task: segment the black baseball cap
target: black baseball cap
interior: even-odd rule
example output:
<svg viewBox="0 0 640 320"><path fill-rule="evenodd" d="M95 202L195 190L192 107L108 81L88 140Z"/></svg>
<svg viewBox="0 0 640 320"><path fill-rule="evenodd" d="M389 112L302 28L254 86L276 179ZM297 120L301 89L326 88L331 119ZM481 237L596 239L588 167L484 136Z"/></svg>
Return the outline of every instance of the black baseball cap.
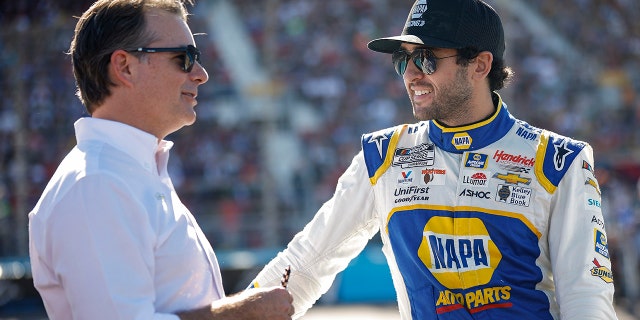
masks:
<svg viewBox="0 0 640 320"><path fill-rule="evenodd" d="M451 48L458 49L466 47L474 47L482 51L489 51L496 57L503 57L505 47L504 32L500 18L493 8L481 0L416 0L412 7L401 35L376 39L369 42L367 47L374 51L385 53L392 53L398 50L403 42L438 48Z"/></svg>

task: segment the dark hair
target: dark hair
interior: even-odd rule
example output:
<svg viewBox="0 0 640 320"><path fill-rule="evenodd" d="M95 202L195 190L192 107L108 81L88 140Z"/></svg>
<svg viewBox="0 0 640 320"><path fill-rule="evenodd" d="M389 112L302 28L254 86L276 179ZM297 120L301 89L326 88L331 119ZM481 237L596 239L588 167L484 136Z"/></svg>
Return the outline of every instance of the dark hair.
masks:
<svg viewBox="0 0 640 320"><path fill-rule="evenodd" d="M514 74L511 67L505 65L505 62L503 58L494 56L490 71L488 75L489 85L491 91L496 91L501 89L508 85ZM474 47L465 47L467 48L458 49L458 54L457 63L465 66L469 64L482 51Z"/></svg>
<svg viewBox="0 0 640 320"><path fill-rule="evenodd" d="M87 10L82 15L77 23L68 54L71 56L73 70L77 88L76 94L90 114L111 94L110 88L115 85L109 78L108 71L111 55L115 50L145 46L154 40L155 35L146 29L145 13L150 9L157 8L178 15L186 21L187 13L183 0L98 0ZM192 4L192 0L185 0Z"/></svg>

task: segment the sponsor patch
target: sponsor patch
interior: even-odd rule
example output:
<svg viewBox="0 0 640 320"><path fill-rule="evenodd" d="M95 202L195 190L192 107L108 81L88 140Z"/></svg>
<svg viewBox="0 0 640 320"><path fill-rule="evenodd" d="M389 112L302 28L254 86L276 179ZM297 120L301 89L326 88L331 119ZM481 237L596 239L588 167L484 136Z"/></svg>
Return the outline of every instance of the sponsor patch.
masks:
<svg viewBox="0 0 640 320"><path fill-rule="evenodd" d="M394 153L393 166L398 166L402 168L407 168L419 166L427 167L428 166L433 166L434 162L435 154L435 148L433 144L428 143L424 143L410 148L397 148Z"/></svg>
<svg viewBox="0 0 640 320"><path fill-rule="evenodd" d="M537 139L538 135L537 133L532 132L528 130L523 127L519 127L516 131L516 134L526 140L534 141Z"/></svg>
<svg viewBox="0 0 640 320"><path fill-rule="evenodd" d="M587 170L593 174L594 174L594 171L592 166L587 161L583 160L582 164L582 168L586 170Z"/></svg>
<svg viewBox="0 0 640 320"><path fill-rule="evenodd" d="M405 203L417 201L425 201L429 200L429 195L428 197L430 187L420 187L414 185L407 187L399 187L395 189L394 194L396 198L395 203Z"/></svg>
<svg viewBox="0 0 640 320"><path fill-rule="evenodd" d="M595 277L598 277L607 283L611 283L613 282L613 278L612 271L608 268L606 266L602 266L596 258L594 258L592 262L595 266L590 271L591 275Z"/></svg>
<svg viewBox="0 0 640 320"><path fill-rule="evenodd" d="M413 181L414 180L413 175L413 171L409 170L407 171L402 171L399 175L398 180L398 184L401 185L411 184Z"/></svg>
<svg viewBox="0 0 640 320"><path fill-rule="evenodd" d="M594 228L594 233L595 251L604 257L608 259L610 259L609 255L607 238L604 232L596 228L595 230Z"/></svg>
<svg viewBox="0 0 640 320"><path fill-rule="evenodd" d="M444 169L426 168L428 169L424 169L420 172L422 173L422 178L421 183L425 185L444 185L446 180L446 170Z"/></svg>
<svg viewBox="0 0 640 320"><path fill-rule="evenodd" d="M487 174L491 175L489 172L470 170L463 170L461 177L461 184L466 186L481 187L486 188L488 185L488 179Z"/></svg>
<svg viewBox="0 0 640 320"><path fill-rule="evenodd" d="M514 185L504 184L500 184L497 189L497 193L495 199L498 202L525 207L529 207L531 198L533 192L531 188L527 188Z"/></svg>
<svg viewBox="0 0 640 320"><path fill-rule="evenodd" d="M481 199L490 199L491 197L491 192L487 191L481 191L469 189L464 189L458 196L473 197Z"/></svg>
<svg viewBox="0 0 640 320"><path fill-rule="evenodd" d="M533 167L535 164L535 158L530 158L525 156L519 155L515 155L509 154L502 150L496 150L495 154L494 154L493 158L498 164L509 165L516 165L528 167Z"/></svg>
<svg viewBox="0 0 640 320"><path fill-rule="evenodd" d="M567 147L568 141L566 139L557 144L554 143L554 155L553 160L554 166L557 171L562 171L565 165L567 156L575 152Z"/></svg>
<svg viewBox="0 0 640 320"><path fill-rule="evenodd" d="M454 134L454 135L451 142L457 150L466 150L470 148L472 143L472 139L470 135L466 132L461 132L463 133L458 133Z"/></svg>
<svg viewBox="0 0 640 320"><path fill-rule="evenodd" d="M488 164L488 155L479 153L474 153L470 152L466 154L465 165L465 167L470 168L482 169L486 169Z"/></svg>
<svg viewBox="0 0 640 320"><path fill-rule="evenodd" d="M600 211L601 206L601 202L599 199L595 199L590 197L587 197L585 200L585 209L591 211Z"/></svg>
<svg viewBox="0 0 640 320"><path fill-rule="evenodd" d="M601 195L601 192L599 188L598 184L594 179L588 178L587 179L585 182L585 186L586 185L593 187L598 194Z"/></svg>
<svg viewBox="0 0 640 320"><path fill-rule="evenodd" d="M491 238L483 222L477 218L467 218L433 217L424 225L422 241L418 249L418 256L424 264L432 273L435 278L444 286L450 289L462 289L487 284L491 279L495 270L502 258L500 250ZM459 230L467 230L466 234L460 234ZM466 279L464 284L461 279Z"/></svg>
<svg viewBox="0 0 640 320"><path fill-rule="evenodd" d="M493 175L493 178L499 179L509 184L515 184L513 185L523 184L528 185L532 182L530 178L520 176L519 174L509 173L503 174L505 173L497 173Z"/></svg>
<svg viewBox="0 0 640 320"><path fill-rule="evenodd" d="M511 308L514 304L510 302L511 296L511 286L497 286L493 287L480 288L476 290L465 293L457 293L450 290L444 290L440 291L436 305L436 313L441 314L465 308L472 314L491 308Z"/></svg>
<svg viewBox="0 0 640 320"><path fill-rule="evenodd" d="M591 221L593 223L594 223L599 226L603 229L605 229L605 224L603 220L595 215L593 215Z"/></svg>

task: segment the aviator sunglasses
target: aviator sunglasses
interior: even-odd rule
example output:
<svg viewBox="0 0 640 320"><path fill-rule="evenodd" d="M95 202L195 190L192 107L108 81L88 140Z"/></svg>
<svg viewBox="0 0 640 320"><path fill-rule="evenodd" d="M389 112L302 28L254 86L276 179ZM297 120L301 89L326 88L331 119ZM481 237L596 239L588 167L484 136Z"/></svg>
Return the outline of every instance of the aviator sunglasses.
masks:
<svg viewBox="0 0 640 320"><path fill-rule="evenodd" d="M126 51L131 52L142 52L146 53L169 52L180 52L184 53L184 63L182 67L182 70L187 73L191 72L192 69L196 61L199 63L201 63L200 57L201 55L200 51L195 46L191 45L187 45L186 47L172 47L158 48L142 47Z"/></svg>
<svg viewBox="0 0 640 320"><path fill-rule="evenodd" d="M395 51L392 55L392 62L397 73L401 76L405 74L409 60L412 60L417 67L425 74L430 75L436 71L436 61L438 60L457 56L458 54L444 57L436 57L432 51L426 48L418 48L410 52L403 50Z"/></svg>

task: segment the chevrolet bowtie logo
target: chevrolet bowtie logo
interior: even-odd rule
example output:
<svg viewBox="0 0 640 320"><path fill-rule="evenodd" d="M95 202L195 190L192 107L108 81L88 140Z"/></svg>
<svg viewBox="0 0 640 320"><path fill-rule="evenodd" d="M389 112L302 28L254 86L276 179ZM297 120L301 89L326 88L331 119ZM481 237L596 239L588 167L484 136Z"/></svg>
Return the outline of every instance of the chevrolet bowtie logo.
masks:
<svg viewBox="0 0 640 320"><path fill-rule="evenodd" d="M518 184L523 183L521 184L529 185L532 179L528 178L522 177L518 174L511 173L505 174L497 173L492 177L505 181L506 183L513 184Z"/></svg>

